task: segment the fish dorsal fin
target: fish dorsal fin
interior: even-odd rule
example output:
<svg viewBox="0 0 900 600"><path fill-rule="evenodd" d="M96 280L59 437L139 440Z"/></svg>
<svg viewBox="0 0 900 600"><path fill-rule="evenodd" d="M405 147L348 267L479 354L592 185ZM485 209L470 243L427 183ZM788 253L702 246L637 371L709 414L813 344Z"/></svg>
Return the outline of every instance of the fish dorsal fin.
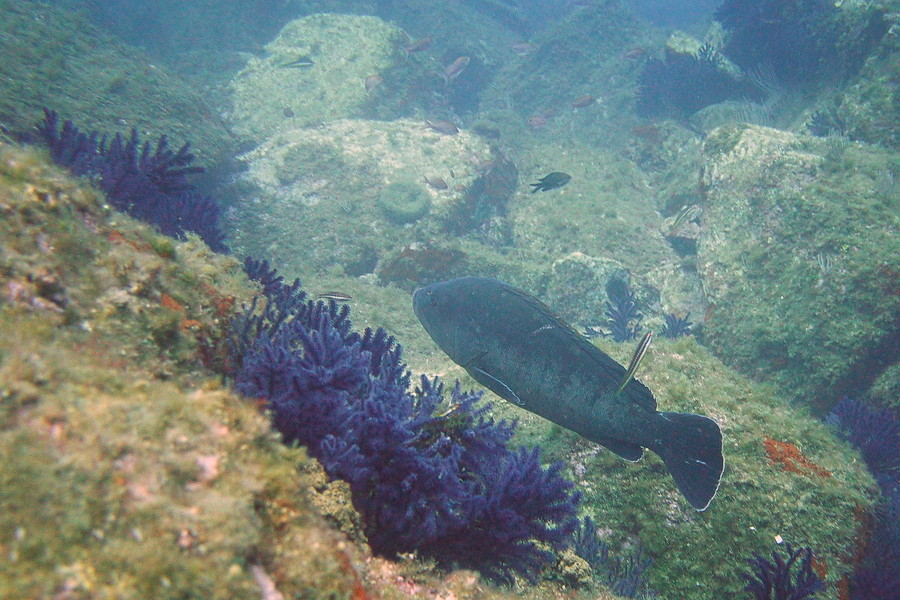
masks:
<svg viewBox="0 0 900 600"><path fill-rule="evenodd" d="M625 375L622 382L616 392L618 396L626 387L628 383L632 380L648 349L652 340L652 331L648 331L643 337L639 343L630 361Z"/></svg>

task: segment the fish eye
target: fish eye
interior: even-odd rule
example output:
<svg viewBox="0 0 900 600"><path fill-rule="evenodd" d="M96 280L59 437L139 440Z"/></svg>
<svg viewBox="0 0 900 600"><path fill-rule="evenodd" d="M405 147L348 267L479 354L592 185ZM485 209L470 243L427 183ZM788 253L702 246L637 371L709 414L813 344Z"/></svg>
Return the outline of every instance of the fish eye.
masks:
<svg viewBox="0 0 900 600"><path fill-rule="evenodd" d="M435 306L438 304L438 300L435 294L431 293L429 293L428 298L429 303L431 306Z"/></svg>

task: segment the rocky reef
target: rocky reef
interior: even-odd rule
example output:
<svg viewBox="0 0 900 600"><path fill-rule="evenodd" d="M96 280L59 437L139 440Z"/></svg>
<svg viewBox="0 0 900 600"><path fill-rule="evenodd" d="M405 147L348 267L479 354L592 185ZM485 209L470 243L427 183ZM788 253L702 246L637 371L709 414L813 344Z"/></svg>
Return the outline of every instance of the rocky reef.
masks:
<svg viewBox="0 0 900 600"><path fill-rule="evenodd" d="M698 268L710 306L706 318L707 339L716 352L745 371L776 383L786 396L813 406L824 415L842 395L867 388L882 371L897 360L900 336L896 228L896 194L877 184L879 173L900 170L896 156L876 147L837 138L811 138L767 128L736 126L718 129L706 139L701 184L704 210L703 229L698 248Z"/></svg>

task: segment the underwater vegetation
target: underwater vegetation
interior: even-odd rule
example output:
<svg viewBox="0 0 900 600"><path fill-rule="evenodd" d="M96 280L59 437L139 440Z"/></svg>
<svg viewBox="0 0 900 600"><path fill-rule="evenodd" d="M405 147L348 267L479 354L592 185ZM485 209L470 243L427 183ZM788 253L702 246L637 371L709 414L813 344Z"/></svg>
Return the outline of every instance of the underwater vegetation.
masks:
<svg viewBox="0 0 900 600"><path fill-rule="evenodd" d="M665 320L665 324L660 333L663 337L674 339L692 334L692 327L693 323L689 320L690 312L683 317L679 317L673 313L664 314Z"/></svg>
<svg viewBox="0 0 900 600"><path fill-rule="evenodd" d="M715 17L731 33L723 52L744 70L748 71L766 65L782 85L796 85L851 74L858 70L867 54L888 29L881 9L869 7L839 8L829 0L764 0L760 2L746 2L742 0L725 0L715 13Z"/></svg>
<svg viewBox="0 0 900 600"><path fill-rule="evenodd" d="M858 450L882 491L883 501L876 511L871 525L872 533L864 554L851 579L850 594L854 600L877 600L895 597L890 595L900 588L900 513L900 424L895 413L888 409L874 409L857 400L845 397L827 417L826 422L839 427L842 435Z"/></svg>
<svg viewBox="0 0 900 600"><path fill-rule="evenodd" d="M614 340L618 342L629 341L635 339L642 328L640 321L644 315L637 308L634 291L626 283L612 278L605 288L609 299L605 303L606 324Z"/></svg>
<svg viewBox="0 0 900 600"><path fill-rule="evenodd" d="M760 91L749 83L738 79L735 75L724 69L722 56L708 45L703 45L696 54L683 54L667 53L665 60L653 59L647 62L638 79L639 88L636 105L638 115L644 117L671 117L685 119L702 108L729 99L760 99Z"/></svg>
<svg viewBox="0 0 900 600"><path fill-rule="evenodd" d="M574 530L576 507L580 497L561 475L561 463L542 468L538 449L510 451L507 446L516 424L487 417L488 405L476 406L482 393L461 392L458 383L445 400L443 383L423 377L413 392L408 391L411 376L402 360L402 348L382 329L361 334L352 331L348 306L310 300L297 281L289 285L265 262L246 260L246 273L261 284L265 307L258 311L256 299L233 323L233 347L236 358L235 387L245 395L265 400L272 413L273 424L288 444L301 443L321 462L329 476L349 482L354 505L363 518L367 539L374 552L390 556L414 550L443 564L468 567L499 581L510 581L515 574L532 579L554 559L550 551L564 548Z"/></svg>
<svg viewBox="0 0 900 600"><path fill-rule="evenodd" d="M39 138L49 149L53 161L70 169L74 175L92 177L106 194L112 206L136 218L152 224L162 233L178 239L185 239L186 232L197 233L215 252L228 252L218 223L220 211L218 203L202 194L188 182L187 176L203 171L202 167L192 165L195 157L190 151L189 144L184 144L177 152L170 148L166 136L161 136L154 149L148 140L141 144L136 128L132 130L130 138L126 139L119 132L111 140L95 131L88 134L81 131L68 119L60 126L58 113L44 108L44 120L35 125Z"/></svg>
<svg viewBox="0 0 900 600"><path fill-rule="evenodd" d="M812 565L812 552L810 548L800 548L793 550L790 544L786 544L786 559L779 551L772 551L772 562L754 552L753 559L747 559L753 570L752 574L744 574L747 584L744 590L752 593L755 600L801 600L814 598L814 594L825 589L824 581L814 572Z"/></svg>
<svg viewBox="0 0 900 600"><path fill-rule="evenodd" d="M595 578L617 595L629 598L649 598L656 597L656 592L650 589L644 573L652 564L652 560L640 547L622 557L611 558L608 545L599 539L597 532L596 525L588 515L579 525L575 533L573 548L577 555L584 559L593 569Z"/></svg>

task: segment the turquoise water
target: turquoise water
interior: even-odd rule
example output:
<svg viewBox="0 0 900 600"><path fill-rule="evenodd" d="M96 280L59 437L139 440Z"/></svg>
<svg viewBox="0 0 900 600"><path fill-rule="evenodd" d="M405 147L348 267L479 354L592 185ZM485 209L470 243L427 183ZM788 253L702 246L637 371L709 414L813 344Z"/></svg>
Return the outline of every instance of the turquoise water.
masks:
<svg viewBox="0 0 900 600"><path fill-rule="evenodd" d="M660 2L482 0L471 2L71 2L0 2L0 123L4 155L3 331L27 332L0 351L3 449L0 597L430 597L516 594L679 598L769 597L753 576L777 556L794 556L795 586L818 598L896 598L897 579L898 357L900 353L900 222L897 2L704 2L682 7ZM246 371L227 326L256 289L227 256L266 260L289 282L298 277L309 296L350 308L354 331L382 328L400 344L415 387L421 373L487 393L492 417L520 422L508 448L540 447L543 465L561 461L560 474L580 496L577 534L552 547L534 570L473 558L410 541L398 554L355 484L310 447L326 470L299 483L299 512L324 521L315 534L266 537L284 524L246 500L256 483L216 489L246 528L217 534L215 552L203 554L203 531L162 517L203 504L177 496L204 493L229 473L224 458L199 441L188 464L139 478L120 463L145 440L168 466L180 460L156 445L179 439L166 416L153 413L131 438L113 426L90 437L82 416L108 410L82 399L65 409L65 388L106 379L54 368L26 393L22 365L90 360L83 368L144 369L154 384L171 380L186 397L214 379L228 396ZM484 352L459 357L427 333L411 308L414 291L435 283L471 275L499 279L523 291L566 339L597 346L605 379L633 365L634 378L661 410L711 418L721 431L725 469L699 500L685 501L656 455L632 464L642 446L666 455L653 437L607 438L558 408L571 405L575 367L540 358L560 342L503 328L532 353L516 364L550 364L536 401L516 402L535 373L479 372ZM108 450L110 491L122 478L122 498L101 496L93 509L72 508L94 443ZM447 394L437 420L414 439L430 444L468 428ZM340 550L334 559L301 563L308 580L283 565L301 555L302 540ZM46 165L53 161L103 191L104 199L85 200ZM76 452L53 436L68 418L75 438L94 440ZM134 132L136 155L124 159L110 146L113 136ZM66 119L97 139L77 143L56 130ZM274 391L251 406L236 404L257 418L274 405ZM282 450L266 447L264 458L247 454L244 469L259 469ZM421 506L438 514L446 500L439 484ZM166 546L195 560L177 576ZM56 210L48 200L30 217L32 193L76 208ZM51 515L70 515L66 533L54 540ZM104 356L104 334L123 343L116 360ZM492 327L469 309L474 335L491 335ZM12 451L29 444L41 449L34 465ZM494 516L481 532L487 540L509 522ZM58 112L59 122L36 129L44 108ZM412 493L401 487L393 514L403 514ZM147 511L156 488L177 490ZM79 466L51 485L45 472ZM340 357L325 355L321 372L336 370ZM34 508L58 493L45 518ZM114 561L117 535L130 545Z"/></svg>

